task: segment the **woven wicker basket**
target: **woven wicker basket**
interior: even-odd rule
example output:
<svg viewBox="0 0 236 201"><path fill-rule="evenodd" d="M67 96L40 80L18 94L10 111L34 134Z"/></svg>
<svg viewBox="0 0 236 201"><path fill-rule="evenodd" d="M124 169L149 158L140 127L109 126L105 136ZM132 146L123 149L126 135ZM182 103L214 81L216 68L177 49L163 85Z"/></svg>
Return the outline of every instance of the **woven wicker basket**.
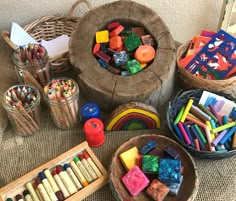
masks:
<svg viewBox="0 0 236 201"><path fill-rule="evenodd" d="M230 94L235 97L236 97L236 76L233 77L229 79L223 80L209 80L200 78L188 72L182 67L180 66L178 61L185 56L191 41L187 41L187 42L180 46L177 50L176 56L178 69L179 73L179 77L181 81L184 88L189 89L198 89L196 88L204 89L216 92L223 92L229 94Z"/></svg>
<svg viewBox="0 0 236 201"><path fill-rule="evenodd" d="M194 89L196 90L192 90L186 91L182 93L182 91L178 93L174 99L169 103L169 108L168 106L166 117L169 129L170 129L174 136L176 140L177 141L184 147L193 155L200 158L211 159L221 159L226 158L232 156L236 154L236 150L231 150L226 152L198 151L192 147L187 145L182 141L179 139L172 127L174 120L182 106L187 104L188 99L191 97L194 101L194 103L198 103L202 94L204 90L200 89ZM216 93L215 91L215 94L222 96L230 100L235 102L235 99L231 96L227 94L218 92Z"/></svg>
<svg viewBox="0 0 236 201"><path fill-rule="evenodd" d="M65 34L69 36L70 36L74 29L76 24L82 18L73 16L73 12L76 7L77 6L82 3L85 3L90 10L91 6L87 0L77 0L72 6L67 16L46 16L36 20L29 24L24 27L24 30L29 34L39 43L42 39L47 41L55 38L61 35ZM51 64L52 64L52 68L55 73L59 73L70 69L71 67L70 63L69 62L69 55L68 51L50 58ZM2 31L2 36L4 39L14 50L18 48L10 39L10 33L6 30Z"/></svg>

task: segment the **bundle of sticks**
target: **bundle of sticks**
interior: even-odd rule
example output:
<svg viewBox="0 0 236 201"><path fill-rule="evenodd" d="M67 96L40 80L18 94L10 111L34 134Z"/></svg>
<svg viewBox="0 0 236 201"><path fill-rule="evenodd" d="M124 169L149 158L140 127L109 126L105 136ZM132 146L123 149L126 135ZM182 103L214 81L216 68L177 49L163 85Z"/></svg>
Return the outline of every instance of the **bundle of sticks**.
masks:
<svg viewBox="0 0 236 201"><path fill-rule="evenodd" d="M21 46L15 51L14 56L18 64L22 66L20 68L24 67L23 68L25 69L20 69L18 68L19 71L23 71L21 72L23 79L24 83L30 83L35 85L35 84L31 82L37 82L39 85L44 86L50 81L51 73L50 63L49 58L47 54L47 52L45 48L39 44L30 44L26 46ZM29 72L32 75L29 79ZM24 73L27 72L28 70L28 73Z"/></svg>
<svg viewBox="0 0 236 201"><path fill-rule="evenodd" d="M60 128L70 128L76 126L78 122L79 114L79 89L77 84L72 79L62 78L52 80L48 85L47 84L44 88L44 93L46 97L51 112L51 116L55 125L59 127Z"/></svg>
<svg viewBox="0 0 236 201"><path fill-rule="evenodd" d="M32 86L26 85L16 85L7 90L4 96L5 104L5 108L8 112L8 116L15 132L20 135L26 136L34 134L35 132L39 130L41 124L40 109L40 96L39 92L32 88Z"/></svg>

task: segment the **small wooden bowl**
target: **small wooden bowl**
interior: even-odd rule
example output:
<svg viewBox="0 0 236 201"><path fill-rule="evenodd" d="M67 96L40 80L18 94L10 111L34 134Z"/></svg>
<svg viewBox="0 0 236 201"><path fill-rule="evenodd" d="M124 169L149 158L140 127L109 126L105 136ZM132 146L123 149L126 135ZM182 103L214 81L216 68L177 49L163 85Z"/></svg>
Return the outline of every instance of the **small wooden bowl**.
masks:
<svg viewBox="0 0 236 201"><path fill-rule="evenodd" d="M109 181L110 188L116 200L133 201L145 201L152 200L144 190L137 196L134 197L130 195L128 191L120 179L126 174L126 171L122 164L120 158L119 160L119 155L123 152L135 146L139 149L146 144L149 140L154 140L158 143L157 150L162 151L166 146L170 146L174 149L179 153L181 162L184 169L183 177L184 177L180 190L177 196L166 195L165 201L171 201L184 200L193 201L197 193L198 189L199 182L195 164L191 156L178 144L172 140L164 136L153 134L146 134L133 138L121 145L115 153L112 159L109 171L110 180Z"/></svg>
<svg viewBox="0 0 236 201"><path fill-rule="evenodd" d="M182 106L185 105L190 97L194 100L194 103L198 103L204 90L202 89L197 89L193 90L190 90L178 93L174 99L169 103L169 108L168 106L166 117L169 129L170 129L176 139L177 142L179 143L189 151L193 156L201 158L210 159L221 159L226 158L232 156L236 154L236 150L231 150L226 152L206 151L199 151L190 146L189 146L179 139L176 134L172 127L172 125L174 121L174 119ZM220 92L211 92L224 97L234 102L235 102L235 98L228 94Z"/></svg>

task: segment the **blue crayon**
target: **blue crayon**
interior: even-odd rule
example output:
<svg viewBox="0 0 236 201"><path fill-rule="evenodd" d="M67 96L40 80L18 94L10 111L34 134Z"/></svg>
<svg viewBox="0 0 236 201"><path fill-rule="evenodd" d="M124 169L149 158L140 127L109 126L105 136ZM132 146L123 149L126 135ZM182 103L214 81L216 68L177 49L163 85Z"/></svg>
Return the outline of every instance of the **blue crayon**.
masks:
<svg viewBox="0 0 236 201"><path fill-rule="evenodd" d="M188 126L185 124L183 124L185 130L187 134L188 135L191 142L190 146L194 147L195 149L194 140L192 136Z"/></svg>
<svg viewBox="0 0 236 201"><path fill-rule="evenodd" d="M198 135L196 130L195 130L194 126L190 126L190 128L191 134L192 134L194 139L198 139L200 148L201 150L205 150L205 146L201 139Z"/></svg>
<svg viewBox="0 0 236 201"><path fill-rule="evenodd" d="M181 133L181 132L176 124L173 124L172 126L175 132L179 139L185 143L184 139Z"/></svg>
<svg viewBox="0 0 236 201"><path fill-rule="evenodd" d="M225 144L230 137L234 134L235 131L236 133L236 126L235 126L231 128L224 136L220 141L219 143L220 145Z"/></svg>

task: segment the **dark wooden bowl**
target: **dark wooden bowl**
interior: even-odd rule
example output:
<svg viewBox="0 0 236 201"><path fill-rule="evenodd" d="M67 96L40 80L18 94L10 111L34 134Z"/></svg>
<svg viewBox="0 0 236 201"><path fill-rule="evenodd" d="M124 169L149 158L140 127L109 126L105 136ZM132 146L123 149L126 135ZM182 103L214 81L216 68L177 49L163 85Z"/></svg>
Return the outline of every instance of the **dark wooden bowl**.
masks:
<svg viewBox="0 0 236 201"><path fill-rule="evenodd" d="M220 153L222 152L213 151L215 152L209 151L199 151L190 146L187 145L178 138L175 132L172 127L172 125L174 121L174 119L182 106L185 105L190 97L194 99L194 103L198 103L204 90L202 89L196 89L194 90L190 90L182 92L176 95L176 96L169 104L169 108L168 106L166 117L169 129L170 129L174 136L177 142L179 143L187 149L193 156L201 158L210 159L221 159L232 156L236 154L236 150L232 150L225 152ZM232 97L232 96L225 93L219 92L211 92L224 97L230 100L235 102L235 98Z"/></svg>
<svg viewBox="0 0 236 201"><path fill-rule="evenodd" d="M186 201L186 200L190 201L194 200L197 193L198 189L199 182L195 164L191 156L178 144L172 140L166 137L161 135L151 134L146 134L133 138L121 145L115 153L112 159L109 171L110 178L109 183L111 190L116 200L133 201L145 201L152 200L152 198L148 196L144 189L138 196L135 197L131 196L122 182L121 179L126 173L126 171L121 162L118 156L123 152L135 146L139 149L146 144L149 140L155 140L158 145L157 150L162 151L166 146L170 146L174 149L179 153L181 162L184 169L183 177L184 177L180 190L177 196L173 196L169 195L165 198L165 201Z"/></svg>

